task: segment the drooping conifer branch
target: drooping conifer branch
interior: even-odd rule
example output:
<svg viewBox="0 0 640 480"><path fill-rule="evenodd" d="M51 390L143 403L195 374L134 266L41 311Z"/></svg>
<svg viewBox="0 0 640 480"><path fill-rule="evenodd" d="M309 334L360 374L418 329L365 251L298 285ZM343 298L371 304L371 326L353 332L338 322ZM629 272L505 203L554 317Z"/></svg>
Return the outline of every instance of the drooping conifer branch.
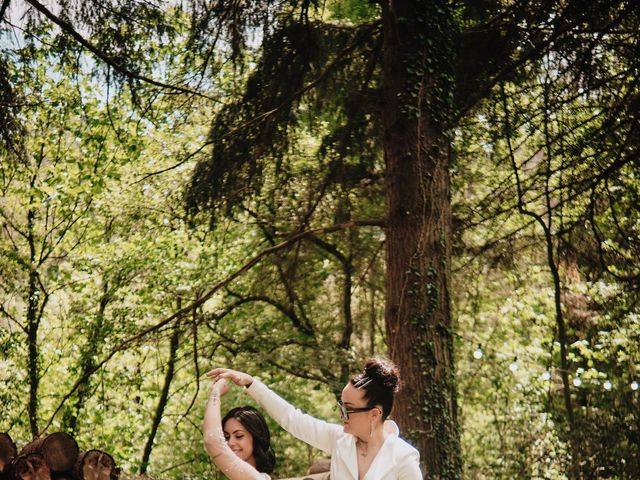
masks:
<svg viewBox="0 0 640 480"><path fill-rule="evenodd" d="M190 89L186 87L164 83L126 68L117 61L111 57L105 52L98 48L80 34L71 23L57 16L43 5L35 0L27 0L28 3L62 29L62 30L73 38L81 45L119 73L129 78L141 81L160 88L196 96L213 101L217 101L217 99L207 94Z"/></svg>

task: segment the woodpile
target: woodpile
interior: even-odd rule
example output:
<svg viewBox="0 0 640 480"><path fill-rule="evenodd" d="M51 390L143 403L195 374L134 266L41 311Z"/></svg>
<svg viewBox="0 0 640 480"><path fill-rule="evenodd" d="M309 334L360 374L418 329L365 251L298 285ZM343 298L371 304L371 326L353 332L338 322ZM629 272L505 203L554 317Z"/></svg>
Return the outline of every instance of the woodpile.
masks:
<svg viewBox="0 0 640 480"><path fill-rule="evenodd" d="M75 439L71 436L63 432L56 432L38 438L25 445L19 452L14 442L8 433L0 433L0 480L118 480L119 471L112 456L102 450L92 449L81 452Z"/></svg>

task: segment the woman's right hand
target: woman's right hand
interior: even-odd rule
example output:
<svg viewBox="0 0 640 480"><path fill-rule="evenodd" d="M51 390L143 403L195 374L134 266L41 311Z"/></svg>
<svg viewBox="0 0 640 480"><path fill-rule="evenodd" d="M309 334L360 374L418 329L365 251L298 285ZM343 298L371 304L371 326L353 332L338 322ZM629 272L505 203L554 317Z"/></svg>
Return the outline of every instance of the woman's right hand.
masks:
<svg viewBox="0 0 640 480"><path fill-rule="evenodd" d="M228 379L234 382L236 385L241 386L249 387L253 381L253 377L246 373L230 369L224 368L215 368L207 373L206 375L213 378L220 379Z"/></svg>

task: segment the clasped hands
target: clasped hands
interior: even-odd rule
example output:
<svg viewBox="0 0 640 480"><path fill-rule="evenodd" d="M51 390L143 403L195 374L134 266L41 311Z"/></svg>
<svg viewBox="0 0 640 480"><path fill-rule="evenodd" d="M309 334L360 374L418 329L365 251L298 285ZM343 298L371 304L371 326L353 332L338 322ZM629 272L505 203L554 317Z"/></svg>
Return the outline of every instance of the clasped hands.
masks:
<svg viewBox="0 0 640 480"><path fill-rule="evenodd" d="M249 387L253 381L253 377L246 373L225 368L216 368L206 373L206 376L214 379L211 392L213 395L218 394L221 396L225 394L230 389L225 380L225 379L229 379L239 386Z"/></svg>

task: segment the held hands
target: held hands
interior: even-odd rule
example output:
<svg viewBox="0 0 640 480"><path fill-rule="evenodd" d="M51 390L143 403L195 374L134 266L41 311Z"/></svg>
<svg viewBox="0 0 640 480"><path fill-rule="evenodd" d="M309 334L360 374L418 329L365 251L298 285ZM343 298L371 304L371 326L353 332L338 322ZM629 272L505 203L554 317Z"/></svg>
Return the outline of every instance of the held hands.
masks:
<svg viewBox="0 0 640 480"><path fill-rule="evenodd" d="M249 387L253 381L253 377L246 373L225 368L216 368L205 374L209 377L216 379L228 379L234 382L236 385L241 386ZM214 383L214 386L221 382L217 381L219 382Z"/></svg>

